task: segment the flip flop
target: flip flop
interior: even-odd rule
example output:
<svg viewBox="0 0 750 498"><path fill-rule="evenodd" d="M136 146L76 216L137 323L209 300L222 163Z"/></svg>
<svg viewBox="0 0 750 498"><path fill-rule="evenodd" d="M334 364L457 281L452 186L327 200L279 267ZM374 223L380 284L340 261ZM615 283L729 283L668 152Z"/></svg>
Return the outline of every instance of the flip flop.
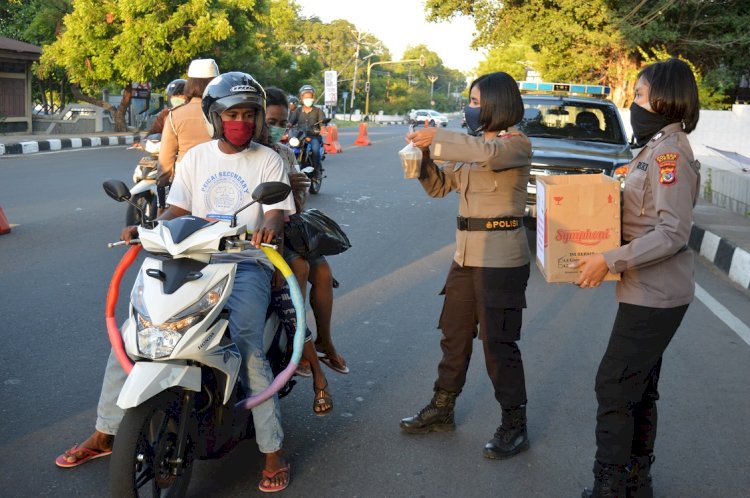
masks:
<svg viewBox="0 0 750 498"><path fill-rule="evenodd" d="M290 464L287 463L287 465L273 472L268 471L264 469L262 471L262 477L270 480L277 476L277 475L285 471L288 475L288 478L285 484L278 486L264 486L262 478L258 486L259 490L262 492L269 493L278 492L283 490L287 488L289 484L291 479L290 470Z"/></svg>
<svg viewBox="0 0 750 498"><path fill-rule="evenodd" d="M323 363L330 368L335 371L342 374L348 374L350 371L346 364L336 364L331 357L327 355L322 355L324 356L319 356L319 361ZM339 356L339 358L344 359Z"/></svg>
<svg viewBox="0 0 750 498"><path fill-rule="evenodd" d="M72 448L56 458L55 462L58 467L65 468L70 468L79 466L91 460L112 454L112 450L100 450L83 447L79 447L79 445L74 445ZM71 463L65 458L72 456L77 459ZM80 458L75 456L76 453L83 453Z"/></svg>
<svg viewBox="0 0 750 498"><path fill-rule="evenodd" d="M311 365L307 362L303 363L301 362L295 371L295 375L302 377L311 377L312 375Z"/></svg>

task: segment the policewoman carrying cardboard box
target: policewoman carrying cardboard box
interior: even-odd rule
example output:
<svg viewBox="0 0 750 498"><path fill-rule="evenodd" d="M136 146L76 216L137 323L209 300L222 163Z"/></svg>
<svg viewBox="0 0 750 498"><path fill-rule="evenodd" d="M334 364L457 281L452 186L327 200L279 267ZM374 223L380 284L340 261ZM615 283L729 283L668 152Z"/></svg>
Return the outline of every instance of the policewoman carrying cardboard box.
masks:
<svg viewBox="0 0 750 498"><path fill-rule="evenodd" d="M692 72L687 64L675 58L650 65L640 72L634 101L631 107L631 123L640 152L629 165L624 191L622 221L623 246L602 253L584 257L572 265L583 270L577 282L582 288L597 287L608 272L623 272L616 288L616 297L619 304L609 343L596 375L596 392L598 403L596 435L597 447L593 490L584 490L583 497L631 497L648 498L653 496L650 471L656 433L658 384L663 354L675 333L694 295L693 254L687 248L692 222L692 211L697 199L700 178L698 162L694 158L687 136L696 126L699 115L698 89Z"/></svg>

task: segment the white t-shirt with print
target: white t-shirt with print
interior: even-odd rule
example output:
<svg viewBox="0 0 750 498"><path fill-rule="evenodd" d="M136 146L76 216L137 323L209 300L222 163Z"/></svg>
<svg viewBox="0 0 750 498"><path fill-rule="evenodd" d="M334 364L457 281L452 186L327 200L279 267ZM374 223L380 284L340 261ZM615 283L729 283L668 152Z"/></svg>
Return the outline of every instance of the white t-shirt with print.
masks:
<svg viewBox="0 0 750 498"><path fill-rule="evenodd" d="M233 213L246 204L252 201L251 193L260 183L273 181L290 184L283 163L279 155L269 148L253 143L247 150L234 154L226 154L219 149L219 141L215 140L192 147L185 155L177 171L167 200L168 204L190 211L193 216L230 221ZM238 214L238 225L247 225L248 230L253 231L263 225L263 213L272 210L283 210L285 216L296 212L291 194L282 202L270 205L254 204Z"/></svg>

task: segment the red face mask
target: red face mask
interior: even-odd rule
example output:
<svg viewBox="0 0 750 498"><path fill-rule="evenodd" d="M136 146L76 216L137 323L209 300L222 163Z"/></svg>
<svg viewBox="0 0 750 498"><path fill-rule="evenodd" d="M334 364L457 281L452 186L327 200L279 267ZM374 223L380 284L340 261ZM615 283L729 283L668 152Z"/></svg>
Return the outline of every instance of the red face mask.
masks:
<svg viewBox="0 0 750 498"><path fill-rule="evenodd" d="M228 142L237 147L242 147L247 145L252 140L254 132L254 122L236 121L222 121L222 124L224 132L224 137Z"/></svg>

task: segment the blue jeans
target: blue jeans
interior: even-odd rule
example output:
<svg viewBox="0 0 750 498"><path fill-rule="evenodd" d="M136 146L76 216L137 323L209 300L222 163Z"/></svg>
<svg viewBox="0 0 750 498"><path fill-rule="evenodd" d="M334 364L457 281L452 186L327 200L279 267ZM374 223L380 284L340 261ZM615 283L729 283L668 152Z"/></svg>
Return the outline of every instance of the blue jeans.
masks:
<svg viewBox="0 0 750 498"><path fill-rule="evenodd" d="M321 169L321 155L322 141L322 137L318 135L311 136L310 146L311 150L311 165L317 169Z"/></svg>
<svg viewBox="0 0 750 498"><path fill-rule="evenodd" d="M237 265L233 291L226 304L226 308L230 310L229 327L232 338L242 354L244 368L240 369L240 379L244 386L250 386L249 392L253 395L258 394L272 383L273 376L267 359L263 350L263 336L266 313L270 300L272 270L258 262L245 260ZM125 412L117 404L117 399L127 376L120 366L114 354L110 353L105 373L97 411L96 429L101 432L115 435ZM276 395L252 409L257 444L262 453L271 453L281 449L283 438L279 400Z"/></svg>

